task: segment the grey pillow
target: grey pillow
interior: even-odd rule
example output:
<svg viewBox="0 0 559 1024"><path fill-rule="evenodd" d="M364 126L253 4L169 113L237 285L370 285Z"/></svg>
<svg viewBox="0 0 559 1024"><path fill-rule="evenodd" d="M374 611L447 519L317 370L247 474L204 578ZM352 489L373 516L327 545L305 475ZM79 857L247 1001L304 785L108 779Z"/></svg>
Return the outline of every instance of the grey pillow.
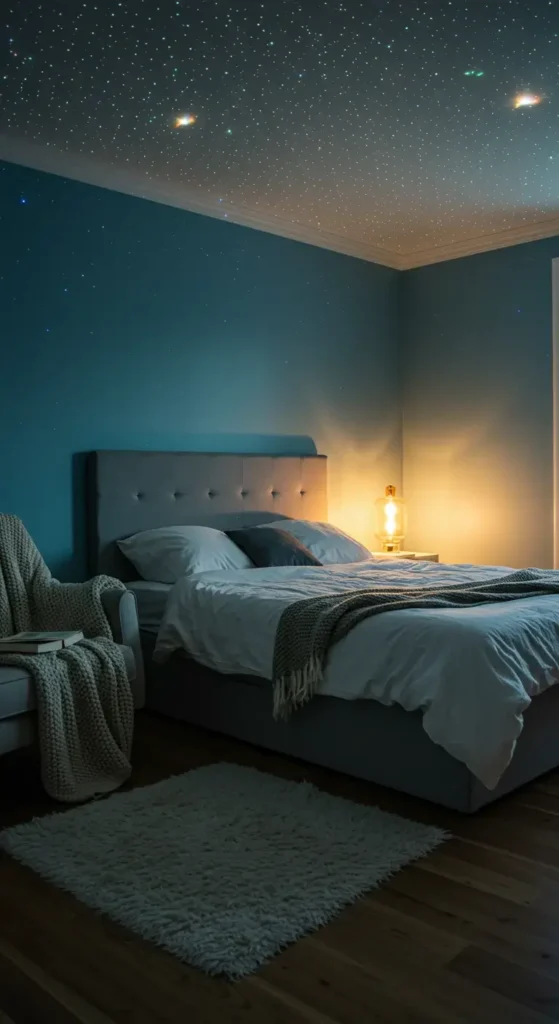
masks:
<svg viewBox="0 0 559 1024"><path fill-rule="evenodd" d="M207 571L251 568L251 562L236 545L232 543L222 531L202 526L192 525L163 527L145 531L117 541L118 546L144 579L166 583L174 583L182 576Z"/></svg>
<svg viewBox="0 0 559 1024"><path fill-rule="evenodd" d="M322 564L297 538L281 529L263 526L227 531L227 535L253 563L257 567L288 566L318 566Z"/></svg>
<svg viewBox="0 0 559 1024"><path fill-rule="evenodd" d="M287 519L275 521L266 526L281 529L297 539L318 559L322 565L347 564L363 561L369 561L372 557L371 552L363 545L336 527L326 523Z"/></svg>

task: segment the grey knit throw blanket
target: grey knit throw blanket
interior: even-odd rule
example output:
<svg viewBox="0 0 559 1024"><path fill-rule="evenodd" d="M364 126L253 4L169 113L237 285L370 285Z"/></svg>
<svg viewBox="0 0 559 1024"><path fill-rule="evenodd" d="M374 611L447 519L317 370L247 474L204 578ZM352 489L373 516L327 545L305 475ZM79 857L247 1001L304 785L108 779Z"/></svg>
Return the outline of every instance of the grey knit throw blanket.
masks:
<svg viewBox="0 0 559 1024"><path fill-rule="evenodd" d="M300 600L288 606L282 614L276 631L273 666L273 717L287 719L293 711L308 702L315 694L322 680L325 661L330 647L342 639L363 620L375 614L413 608L454 608L547 595L559 595L559 571L526 569L494 579L460 584L396 588L376 587Z"/></svg>
<svg viewBox="0 0 559 1024"><path fill-rule="evenodd" d="M82 630L86 639L66 649L35 655L0 654L0 663L21 666L32 674L36 696L43 786L53 798L66 802L76 802L114 790L127 779L131 771L130 759L133 730L133 699L122 652L114 640L100 599L103 589L124 588L121 582L101 575L85 583L61 583L53 578L38 550L20 520L15 516L3 514L0 518L0 637L21 631Z"/></svg>

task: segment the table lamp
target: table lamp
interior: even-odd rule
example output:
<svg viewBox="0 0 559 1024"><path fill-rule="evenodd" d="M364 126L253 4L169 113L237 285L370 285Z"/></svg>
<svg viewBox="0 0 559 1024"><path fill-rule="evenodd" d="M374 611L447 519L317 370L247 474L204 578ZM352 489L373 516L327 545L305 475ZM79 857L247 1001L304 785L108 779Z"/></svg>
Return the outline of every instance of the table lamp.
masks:
<svg viewBox="0 0 559 1024"><path fill-rule="evenodd" d="M385 489L385 496L378 498L375 503L377 528L376 533L382 544L382 550L386 552L398 552L406 532L406 509L405 502L400 498L396 498L396 487L389 484Z"/></svg>

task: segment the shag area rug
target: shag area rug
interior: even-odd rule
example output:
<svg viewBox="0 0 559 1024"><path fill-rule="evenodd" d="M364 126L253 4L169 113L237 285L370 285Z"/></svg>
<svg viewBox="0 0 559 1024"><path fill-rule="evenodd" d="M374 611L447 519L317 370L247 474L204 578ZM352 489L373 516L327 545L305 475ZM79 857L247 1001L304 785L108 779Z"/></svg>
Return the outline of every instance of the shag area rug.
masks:
<svg viewBox="0 0 559 1024"><path fill-rule="evenodd" d="M288 944L324 924L344 907L414 859L429 853L447 837L443 831L324 793L307 782L297 783L231 763L218 763L82 806L10 828L0 834L0 847L53 883L75 895L81 901L206 972L238 978L253 971Z"/></svg>

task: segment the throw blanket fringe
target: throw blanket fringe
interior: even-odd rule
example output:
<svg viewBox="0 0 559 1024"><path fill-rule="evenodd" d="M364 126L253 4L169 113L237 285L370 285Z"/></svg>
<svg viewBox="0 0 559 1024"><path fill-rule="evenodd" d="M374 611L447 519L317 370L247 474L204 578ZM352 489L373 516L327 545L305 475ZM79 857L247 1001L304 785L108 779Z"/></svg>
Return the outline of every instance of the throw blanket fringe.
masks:
<svg viewBox="0 0 559 1024"><path fill-rule="evenodd" d="M293 711L307 703L316 693L323 678L325 664L330 648L342 639L364 619L376 614L414 608L458 608L549 595L559 595L559 570L526 569L493 579L447 586L391 587L374 587L299 600L288 606L282 614L276 632L273 668L273 712L276 719L288 719Z"/></svg>
<svg viewBox="0 0 559 1024"><path fill-rule="evenodd" d="M318 656L312 656L302 668L296 669L276 679L274 683L273 696L273 716L277 719L288 720L292 712L310 700L323 678L322 662Z"/></svg>
<svg viewBox="0 0 559 1024"><path fill-rule="evenodd" d="M55 799L66 802L78 802L110 791L121 785L129 776L134 716L133 698L122 650L112 639L110 626L103 608L101 595L104 590L125 587L120 581L103 576L78 584L63 584L53 578L31 538L18 517L0 514L0 636L22 631L83 630L86 640L65 649L39 655L1 654L0 663L22 667L32 675L36 695L42 778L45 789Z"/></svg>

